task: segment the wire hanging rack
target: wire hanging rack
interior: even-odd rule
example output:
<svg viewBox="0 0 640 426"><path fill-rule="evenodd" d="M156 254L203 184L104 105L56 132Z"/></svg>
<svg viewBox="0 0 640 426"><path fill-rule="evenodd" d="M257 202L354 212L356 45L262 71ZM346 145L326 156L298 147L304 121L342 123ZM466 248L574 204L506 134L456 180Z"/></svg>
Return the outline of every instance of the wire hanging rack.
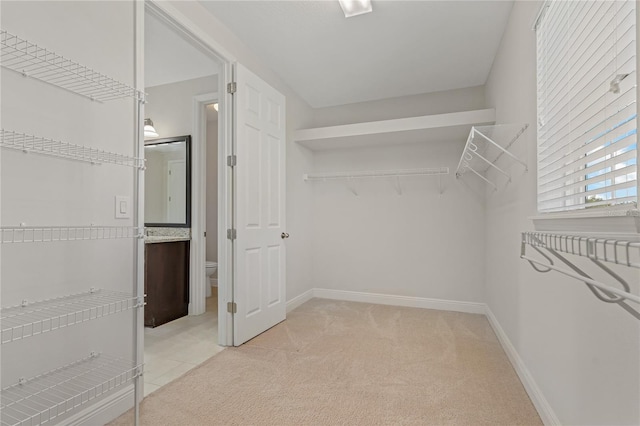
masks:
<svg viewBox="0 0 640 426"><path fill-rule="evenodd" d="M21 305L0 309L1 343L3 344L73 325L143 306L142 301L128 293L99 289L91 289L90 291L34 302L23 301Z"/></svg>
<svg viewBox="0 0 640 426"><path fill-rule="evenodd" d="M536 272L545 273L555 271L583 282L600 301L607 303L617 304L636 318L640 320L640 310L631 306L626 302L634 302L640 305L640 296L633 293L631 285L617 273L603 263L607 262L633 268L640 269L640 241L621 240L613 238L601 238L551 233L531 232L523 232L522 236L520 257L529 262ZM612 285L595 280L583 269L561 254L567 254L587 258L617 284ZM533 258L526 253L526 246L530 246L543 257L544 261ZM557 267L553 258L554 258L570 269Z"/></svg>
<svg viewBox="0 0 640 426"><path fill-rule="evenodd" d="M4 30L0 30L0 41L1 51L0 62L2 66L25 76L30 77L75 93L92 100L102 102L124 98L131 98L144 101L144 93L105 75L19 37Z"/></svg>
<svg viewBox="0 0 640 426"><path fill-rule="evenodd" d="M3 389L0 394L0 421L3 426L34 425L58 423L60 417L79 411L83 406L104 394L132 382L135 378L142 374L142 365L137 366L131 361L92 352L88 357L54 370L39 375L29 379L21 379L18 383Z"/></svg>
<svg viewBox="0 0 640 426"><path fill-rule="evenodd" d="M0 243L29 243L52 242L86 240L96 240L130 238L143 238L144 227L114 226L29 226L7 227L0 227Z"/></svg>
<svg viewBox="0 0 640 426"><path fill-rule="evenodd" d="M492 187L494 191L498 189L497 183L489 178L488 171L492 170L505 177L510 183L511 175L496 163L504 156L513 162L521 164L528 171L528 165L509 151L514 142L528 129L528 124L504 124L499 125L476 126L472 127L456 170L456 178L460 178L470 172Z"/></svg>
<svg viewBox="0 0 640 426"><path fill-rule="evenodd" d="M106 163L144 169L145 165L145 159L127 156L98 149L77 145L42 137L35 136L23 133L0 129L0 147L22 151L28 153L33 153L79 161L86 162L93 164L101 164Z"/></svg>

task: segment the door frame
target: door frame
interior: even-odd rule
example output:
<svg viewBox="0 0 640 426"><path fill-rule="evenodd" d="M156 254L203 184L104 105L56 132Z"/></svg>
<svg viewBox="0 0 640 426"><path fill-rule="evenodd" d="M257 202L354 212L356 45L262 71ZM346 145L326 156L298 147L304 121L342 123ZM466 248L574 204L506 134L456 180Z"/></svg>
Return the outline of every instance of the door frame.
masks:
<svg viewBox="0 0 640 426"><path fill-rule="evenodd" d="M218 139L219 154L218 159L218 295L218 344L224 346L233 346L233 314L227 311L227 303L233 301L233 241L226 238L226 229L233 228L233 169L226 164L226 157L233 154L232 114L233 96L226 91L227 83L232 81L232 64L237 60L213 38L203 30L196 26L169 2L156 0L145 0L145 8L191 40L196 45L215 58L222 64L218 76L218 102L219 106ZM190 266L192 271L201 270L203 281L205 269L204 232L202 224L205 219L204 206L192 209L192 246L199 253L196 259L192 251ZM197 200L203 205L205 185L199 184L206 180L206 168L192 169L192 201ZM194 144L193 159L202 157L195 150L198 143ZM201 284L199 288L204 294L205 286ZM196 167L199 161L194 161Z"/></svg>

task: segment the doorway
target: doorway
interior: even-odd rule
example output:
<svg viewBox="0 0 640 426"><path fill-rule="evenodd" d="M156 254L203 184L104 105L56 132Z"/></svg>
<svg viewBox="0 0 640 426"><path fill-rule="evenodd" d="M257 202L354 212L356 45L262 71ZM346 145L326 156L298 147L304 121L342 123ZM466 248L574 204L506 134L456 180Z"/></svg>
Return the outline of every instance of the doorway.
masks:
<svg viewBox="0 0 640 426"><path fill-rule="evenodd" d="M286 297L286 216L285 200L286 194L285 158L286 146L286 97L240 63L231 64L232 58L207 32L193 23L169 2L147 1L148 8L196 48L219 60L218 89L219 115L218 174L218 295L219 343L226 346L239 345L285 319ZM206 144L193 143L192 190L193 196L191 230L191 288L189 312L195 315L205 310L205 285L206 241L205 170ZM196 98L193 103L194 117L199 117L202 111Z"/></svg>
<svg viewBox="0 0 640 426"><path fill-rule="evenodd" d="M187 164L172 163L167 165L167 208L170 213L173 205L183 204L184 192L179 191L184 187L175 172L182 168L190 171L190 218L187 229L189 246L188 315L152 329L145 329L145 395L176 378L231 344L228 339L232 337L227 331L227 313L221 307L226 306L227 288L231 285L226 279L227 239L218 230L229 217L225 195L228 183L223 164L217 159L223 159L227 150L226 123L223 109L224 99L218 99L219 86L224 85L227 74L227 63L192 37L169 17L154 3L148 1L145 5L145 90L147 97L144 116L153 124L157 139L180 135L191 135L191 154ZM216 269L211 278L216 285L212 290L207 265L211 262L216 263ZM220 105L220 110L212 111L214 103ZM154 227L154 232L160 232L161 227Z"/></svg>

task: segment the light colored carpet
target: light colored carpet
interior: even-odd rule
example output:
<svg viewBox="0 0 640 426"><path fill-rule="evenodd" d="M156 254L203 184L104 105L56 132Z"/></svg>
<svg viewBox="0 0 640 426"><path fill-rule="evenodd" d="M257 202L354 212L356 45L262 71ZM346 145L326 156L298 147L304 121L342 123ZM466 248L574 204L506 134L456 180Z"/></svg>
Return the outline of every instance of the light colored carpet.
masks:
<svg viewBox="0 0 640 426"><path fill-rule="evenodd" d="M431 425L540 425L541 421L485 317L481 315L326 300L313 299L290 313L287 320L238 348L228 348L178 379L145 398L141 405L141 425L392 425L400 424ZM133 424L130 412L112 422L113 426Z"/></svg>

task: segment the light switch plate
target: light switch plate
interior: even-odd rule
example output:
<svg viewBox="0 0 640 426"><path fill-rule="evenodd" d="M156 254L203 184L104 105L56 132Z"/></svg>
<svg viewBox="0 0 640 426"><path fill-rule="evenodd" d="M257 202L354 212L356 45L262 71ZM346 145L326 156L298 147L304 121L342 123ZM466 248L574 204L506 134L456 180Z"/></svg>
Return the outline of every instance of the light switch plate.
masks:
<svg viewBox="0 0 640 426"><path fill-rule="evenodd" d="M131 207L130 196L115 196L115 218L120 219L127 219L131 217L130 211Z"/></svg>

